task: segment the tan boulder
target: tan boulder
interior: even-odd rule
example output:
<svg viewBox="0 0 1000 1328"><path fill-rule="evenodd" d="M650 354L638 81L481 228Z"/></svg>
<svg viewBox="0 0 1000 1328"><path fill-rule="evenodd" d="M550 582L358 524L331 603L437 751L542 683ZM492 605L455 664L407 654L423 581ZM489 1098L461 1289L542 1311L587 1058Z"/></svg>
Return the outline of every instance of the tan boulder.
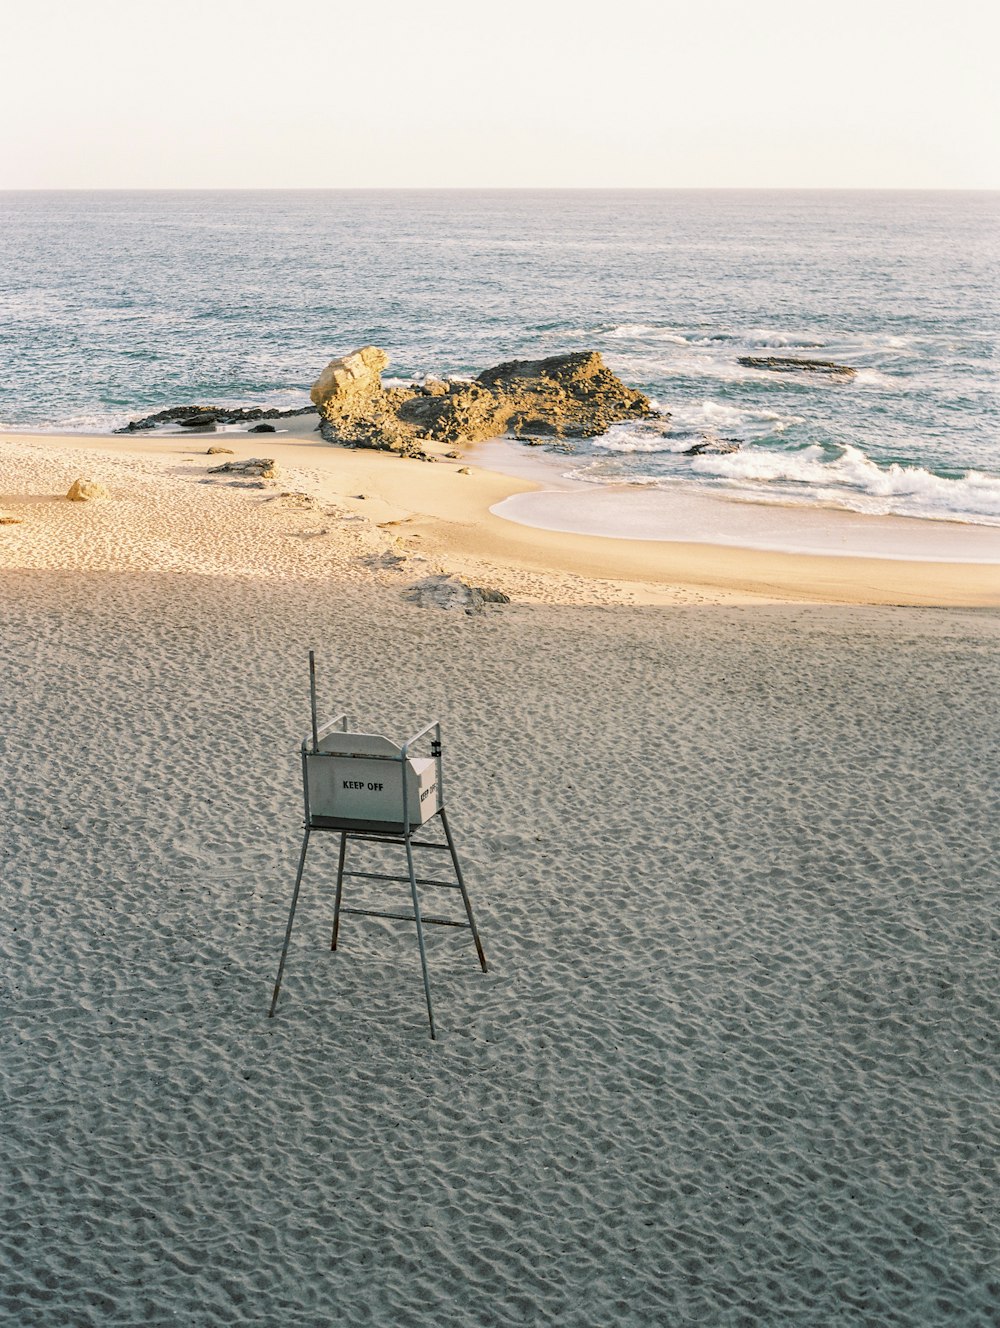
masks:
<svg viewBox="0 0 1000 1328"><path fill-rule="evenodd" d="M345 356L331 360L312 386L310 395L313 402L321 411L331 401L348 400L377 393L381 390L380 373L389 365L389 358L383 350L374 346L366 346Z"/></svg>
<svg viewBox="0 0 1000 1328"><path fill-rule="evenodd" d="M100 483L82 478L78 478L73 483L68 491L67 498L72 501L85 501L110 497L109 491Z"/></svg>

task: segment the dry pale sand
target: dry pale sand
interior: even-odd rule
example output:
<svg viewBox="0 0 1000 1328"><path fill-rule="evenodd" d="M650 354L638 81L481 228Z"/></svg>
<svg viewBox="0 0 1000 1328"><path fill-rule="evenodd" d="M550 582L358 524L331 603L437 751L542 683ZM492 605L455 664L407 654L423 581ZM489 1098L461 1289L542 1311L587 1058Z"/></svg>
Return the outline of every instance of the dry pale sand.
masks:
<svg viewBox="0 0 1000 1328"><path fill-rule="evenodd" d="M208 482L197 449L20 439L1 445L0 509L25 520L0 527L0 872L0 1320L13 1325L558 1325L995 1324L997 1311L997 1029L998 697L1000 617L989 609L766 603L747 584L590 579L567 564L545 572L543 551L505 562L472 540L473 517L414 514L374 483L385 473L426 486L447 468L336 453L341 475L296 474L265 491ZM329 952L333 849L320 843L307 878L277 1019L266 1019L295 866L301 819L296 745L308 719L306 649L319 651L323 701L400 736L425 719L443 718L452 815L492 970L483 976L465 933L439 929L428 938L440 1041L427 1039L415 938L402 924L345 919L342 950ZM510 591L514 603L472 615L407 601L405 587L435 571L438 561ZM77 506L55 498L82 472L109 485L110 500ZM370 473L369 498L351 499L354 459Z"/></svg>

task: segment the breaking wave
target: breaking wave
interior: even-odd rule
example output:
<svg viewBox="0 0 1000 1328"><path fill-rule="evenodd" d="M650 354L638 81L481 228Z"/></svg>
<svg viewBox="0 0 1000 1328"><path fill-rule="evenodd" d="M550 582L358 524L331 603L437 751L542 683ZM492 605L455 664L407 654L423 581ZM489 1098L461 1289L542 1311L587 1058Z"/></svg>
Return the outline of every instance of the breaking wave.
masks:
<svg viewBox="0 0 1000 1328"><path fill-rule="evenodd" d="M880 467L859 448L848 445L832 460L820 445L812 445L795 452L779 452L753 448L727 455L704 455L693 458L690 469L707 477L757 489L768 485L771 497L805 497L809 501L831 504L870 514L892 514L963 521L978 524L1000 524L1000 479L972 470L954 477L941 476L919 466L909 467L894 463Z"/></svg>
<svg viewBox="0 0 1000 1328"><path fill-rule="evenodd" d="M782 413L766 408L735 407L708 400L671 410L669 420L634 422L612 426L607 433L590 441L595 450L623 455L638 454L684 454L696 443L723 441L727 434L738 433L739 437L731 440L741 442L748 437L758 439L782 433L802 421L801 417Z"/></svg>
<svg viewBox="0 0 1000 1328"><path fill-rule="evenodd" d="M668 327L646 324L632 323L616 325L607 330L602 334L611 339L656 341L679 345L689 345L689 339L678 330Z"/></svg>

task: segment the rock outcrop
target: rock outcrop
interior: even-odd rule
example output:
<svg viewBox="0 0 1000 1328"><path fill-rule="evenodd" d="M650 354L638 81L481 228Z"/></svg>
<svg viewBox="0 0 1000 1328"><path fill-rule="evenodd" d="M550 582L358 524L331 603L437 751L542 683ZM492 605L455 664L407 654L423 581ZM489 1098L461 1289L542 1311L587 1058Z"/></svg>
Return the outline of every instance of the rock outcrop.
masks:
<svg viewBox="0 0 1000 1328"><path fill-rule="evenodd" d="M758 357L754 356L740 356L738 361L742 366L779 372L809 372L847 378L855 377L856 369L829 361L773 356Z"/></svg>
<svg viewBox="0 0 1000 1328"><path fill-rule="evenodd" d="M413 456L426 456L422 444L429 440L450 443L481 441L508 433L528 441L541 441L571 449L567 440L602 435L613 423L659 417L643 394L625 385L604 363L598 352L586 351L533 360L508 361L487 370L471 381L428 378L423 384L384 388L380 375L390 362L385 350L369 345L330 362L313 385L310 396L321 418L321 431L326 440L351 446L371 447ZM171 424L194 430L213 430L217 424L246 424L303 414L301 409L234 408L196 405L168 408L129 422L115 433L127 434ZM270 426L258 424L252 432L270 432Z"/></svg>
<svg viewBox="0 0 1000 1328"><path fill-rule="evenodd" d="M655 416L645 395L628 387L607 368L597 352L583 352L530 361L509 361L487 370L471 381L430 380L404 388L383 388L380 376L389 359L378 347L367 347L329 363L310 393L322 416L322 432L329 440L353 446L369 446L419 456L422 441L463 442L481 441L506 434L551 439L584 438L604 433L612 423Z"/></svg>
<svg viewBox="0 0 1000 1328"><path fill-rule="evenodd" d="M346 356L331 360L313 385L310 395L321 416L321 432L327 440L353 446L378 448L413 455L422 455L415 428L400 421L398 413L402 405L417 389L384 389L380 372L390 364L387 354L378 347L366 346Z"/></svg>
<svg viewBox="0 0 1000 1328"><path fill-rule="evenodd" d="M142 418L130 421L127 425L115 430L115 434L126 434L153 428L163 424L178 424L185 427L206 427L210 424L220 423L229 424L286 418L311 412L313 407L300 407L285 409L253 407L249 408L216 407L193 405L167 408Z"/></svg>
<svg viewBox="0 0 1000 1328"><path fill-rule="evenodd" d="M69 500L82 502L110 497L109 491L100 483L82 478L78 478L71 485L66 495Z"/></svg>

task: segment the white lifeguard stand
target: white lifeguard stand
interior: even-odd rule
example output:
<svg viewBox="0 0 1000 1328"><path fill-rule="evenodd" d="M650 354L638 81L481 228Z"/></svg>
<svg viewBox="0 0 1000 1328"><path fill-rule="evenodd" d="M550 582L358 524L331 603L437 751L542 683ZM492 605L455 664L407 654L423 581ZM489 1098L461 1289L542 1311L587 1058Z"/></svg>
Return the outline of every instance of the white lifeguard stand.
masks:
<svg viewBox="0 0 1000 1328"><path fill-rule="evenodd" d="M425 924L466 928L471 931L482 970L487 972L487 964L446 814L443 792L441 724L434 720L400 746L384 736L350 731L347 715L338 715L319 726L317 717L314 651L309 653L312 730L300 746L305 810L304 835L282 952L268 1016L273 1017L279 995L311 834L330 831L340 836L331 950L337 950L341 913L415 922L431 1038L436 1037L423 929ZM409 883L413 913L341 906L344 878ZM403 845L409 870L406 876L345 869L348 841ZM467 920L422 915L417 885L460 890ZM450 854L455 881L416 877L413 849L434 850ZM446 842L414 838L414 832L439 817ZM411 755L412 748L429 742L430 755Z"/></svg>

